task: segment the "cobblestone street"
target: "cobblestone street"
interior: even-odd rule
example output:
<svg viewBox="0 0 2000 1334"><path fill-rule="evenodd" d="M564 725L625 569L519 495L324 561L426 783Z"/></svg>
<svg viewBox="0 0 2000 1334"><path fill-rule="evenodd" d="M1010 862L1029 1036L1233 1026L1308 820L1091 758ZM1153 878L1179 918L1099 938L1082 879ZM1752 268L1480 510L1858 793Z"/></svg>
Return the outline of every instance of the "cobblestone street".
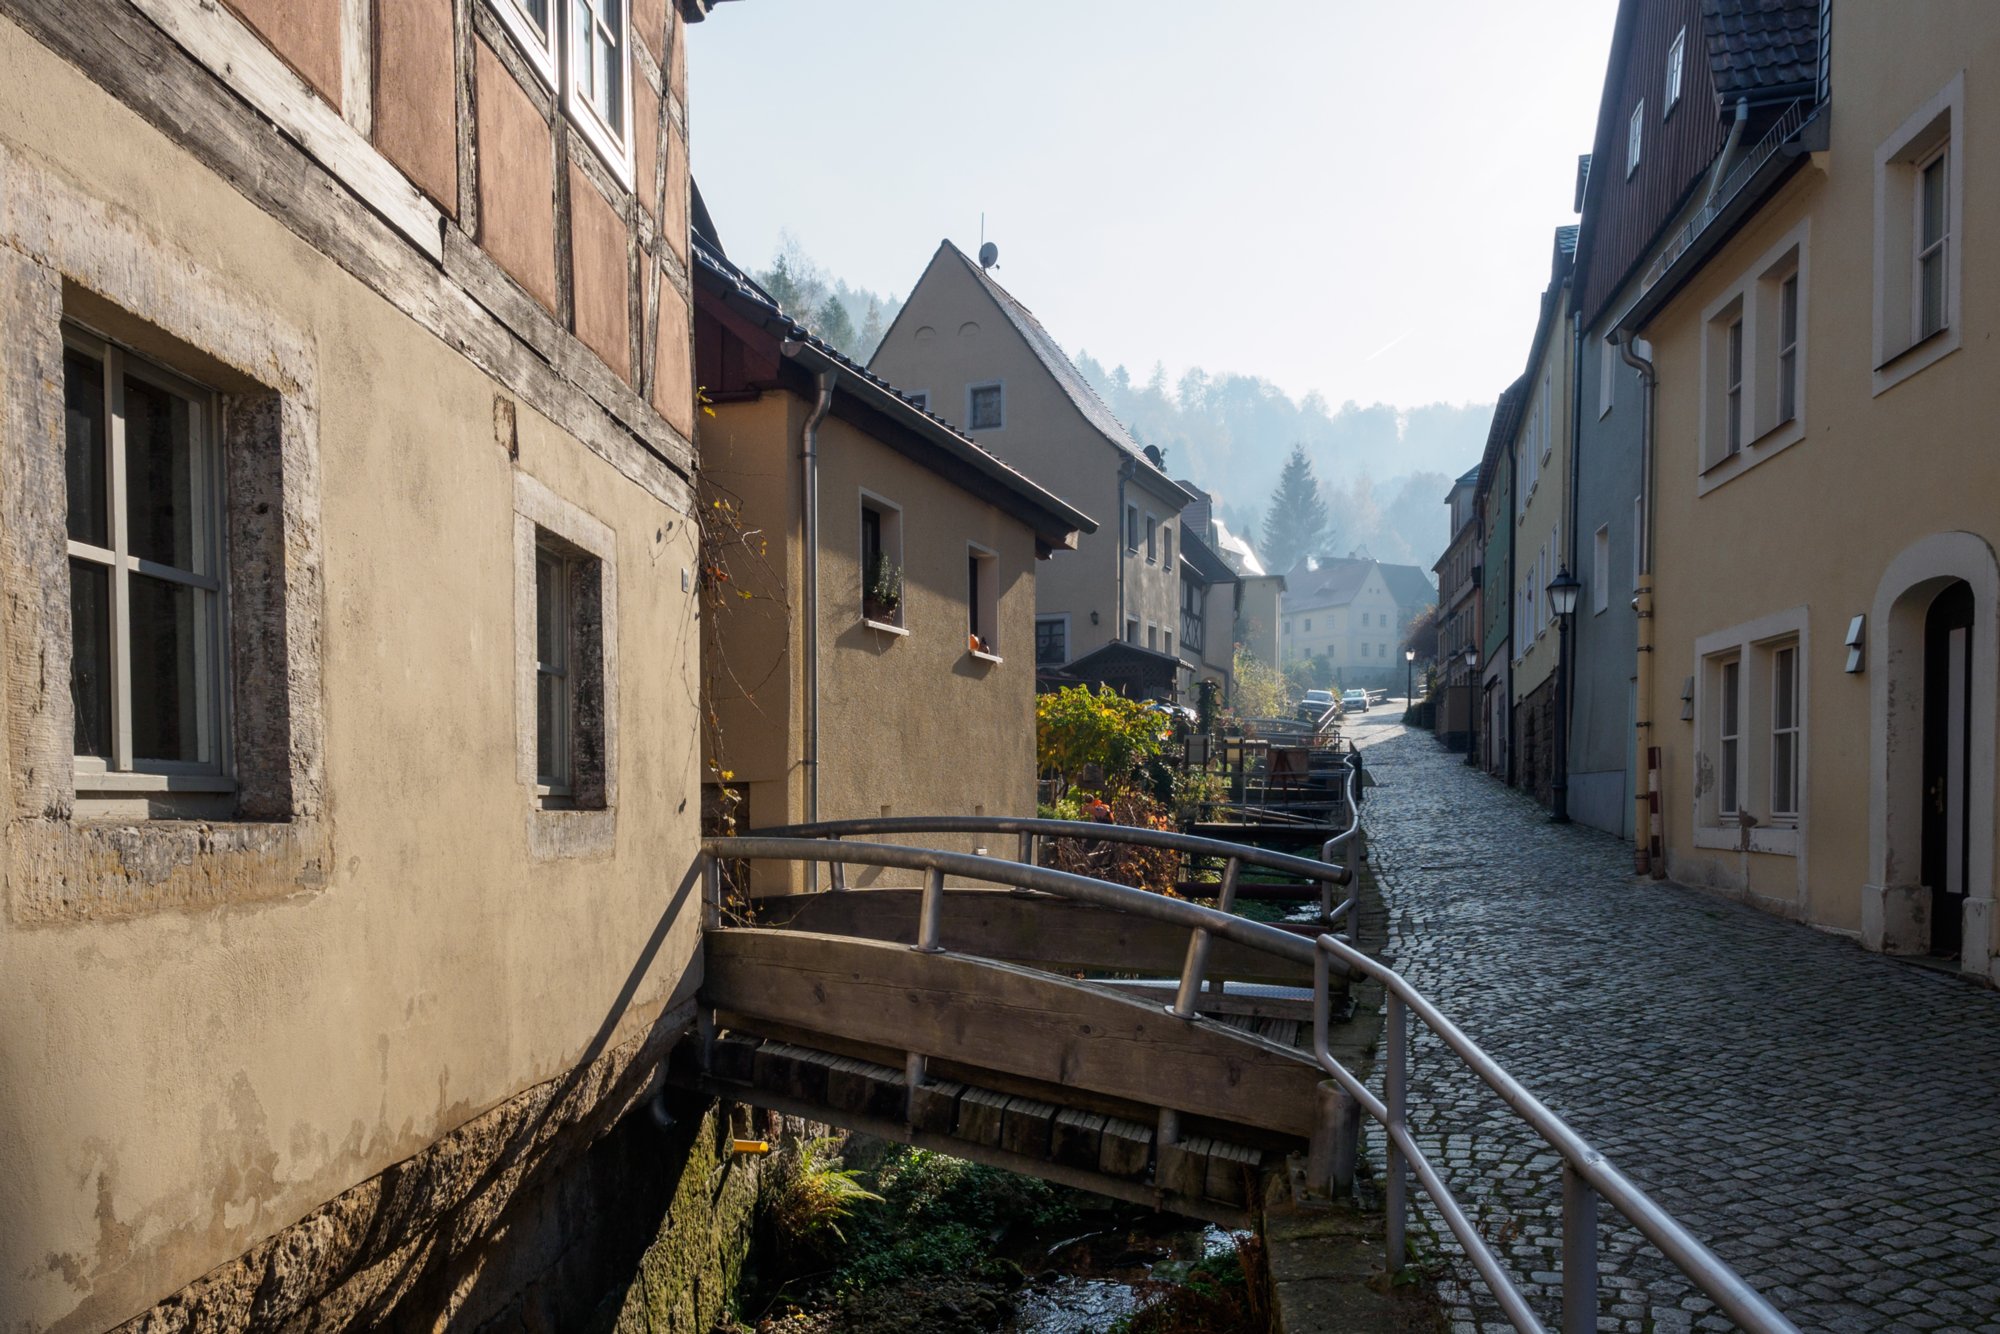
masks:
<svg viewBox="0 0 2000 1334"><path fill-rule="evenodd" d="M1378 784L1365 814L1390 916L1394 964L1540 1098L1763 1291L1803 1330L2000 1330L2000 995L1699 892L1633 878L1628 845L1582 826L1554 826L1532 801L1469 769L1423 734L1364 725L1356 730ZM1419 1138L1444 1165L1463 1202L1551 1322L1558 1316L1559 1160L1419 1025L1411 1092ZM1606 1207L1600 1328L1640 1332L1733 1327ZM1456 1334L1509 1327L1435 1216L1430 1225L1448 1262L1440 1288Z"/></svg>

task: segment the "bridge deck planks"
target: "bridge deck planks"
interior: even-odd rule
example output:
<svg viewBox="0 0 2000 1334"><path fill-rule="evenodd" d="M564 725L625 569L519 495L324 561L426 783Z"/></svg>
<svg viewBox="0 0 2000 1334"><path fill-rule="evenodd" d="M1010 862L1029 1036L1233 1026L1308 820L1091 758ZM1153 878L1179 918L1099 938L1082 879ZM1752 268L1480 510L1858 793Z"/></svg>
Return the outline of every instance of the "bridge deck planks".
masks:
<svg viewBox="0 0 2000 1334"><path fill-rule="evenodd" d="M719 1009L862 1042L919 1054L1305 1138L1313 1132L1318 1068L1309 1058L1253 1035L1209 1022L1176 1019L1152 1005L1019 966L947 953L925 954L901 945L791 930L732 928L709 933L704 998ZM758 1083L824 1102L825 1072L795 1058L789 1084L767 1084L760 1050Z"/></svg>

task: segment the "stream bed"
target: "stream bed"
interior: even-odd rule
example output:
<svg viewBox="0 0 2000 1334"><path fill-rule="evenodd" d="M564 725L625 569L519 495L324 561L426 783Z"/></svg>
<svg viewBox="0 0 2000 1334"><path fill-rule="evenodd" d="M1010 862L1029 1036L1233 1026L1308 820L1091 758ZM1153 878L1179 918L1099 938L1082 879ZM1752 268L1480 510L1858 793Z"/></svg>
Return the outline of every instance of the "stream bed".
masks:
<svg viewBox="0 0 2000 1334"><path fill-rule="evenodd" d="M1016 1296L1015 1312L999 1328L1007 1334L1098 1334L1135 1312L1153 1286L1182 1278L1191 1264L1235 1250L1236 1240L1227 1232L1168 1215L1148 1214L1116 1227L1064 1237L1031 1239L1007 1252L1029 1278Z"/></svg>

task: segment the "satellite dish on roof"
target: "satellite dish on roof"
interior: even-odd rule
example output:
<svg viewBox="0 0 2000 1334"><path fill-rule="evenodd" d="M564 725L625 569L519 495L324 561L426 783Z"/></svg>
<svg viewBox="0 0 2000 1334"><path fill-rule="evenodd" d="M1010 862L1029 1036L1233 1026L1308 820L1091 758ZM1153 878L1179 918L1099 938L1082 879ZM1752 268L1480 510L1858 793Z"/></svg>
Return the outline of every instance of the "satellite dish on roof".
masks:
<svg viewBox="0 0 2000 1334"><path fill-rule="evenodd" d="M989 269L995 266L998 256L998 249L995 243L989 241L982 244L978 253L978 260L982 269Z"/></svg>

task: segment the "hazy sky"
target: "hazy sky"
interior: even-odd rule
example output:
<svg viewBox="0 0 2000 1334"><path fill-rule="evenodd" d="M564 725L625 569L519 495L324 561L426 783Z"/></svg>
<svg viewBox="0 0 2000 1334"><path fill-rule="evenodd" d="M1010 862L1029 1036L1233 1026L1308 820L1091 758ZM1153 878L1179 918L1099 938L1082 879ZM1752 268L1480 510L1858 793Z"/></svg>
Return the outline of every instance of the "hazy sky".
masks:
<svg viewBox="0 0 2000 1334"><path fill-rule="evenodd" d="M1001 256L996 278L1034 311L1064 346L1145 376L1157 360L1176 378L1189 365L1264 375L1297 397L1315 389L1332 402L1492 401L1524 364L1556 226L1571 222L1576 155L1589 151L1616 0L747 0L719 6L689 42L694 173L732 259L762 268L788 229L827 271L856 285L905 295L943 236L976 251L982 211Z"/></svg>

